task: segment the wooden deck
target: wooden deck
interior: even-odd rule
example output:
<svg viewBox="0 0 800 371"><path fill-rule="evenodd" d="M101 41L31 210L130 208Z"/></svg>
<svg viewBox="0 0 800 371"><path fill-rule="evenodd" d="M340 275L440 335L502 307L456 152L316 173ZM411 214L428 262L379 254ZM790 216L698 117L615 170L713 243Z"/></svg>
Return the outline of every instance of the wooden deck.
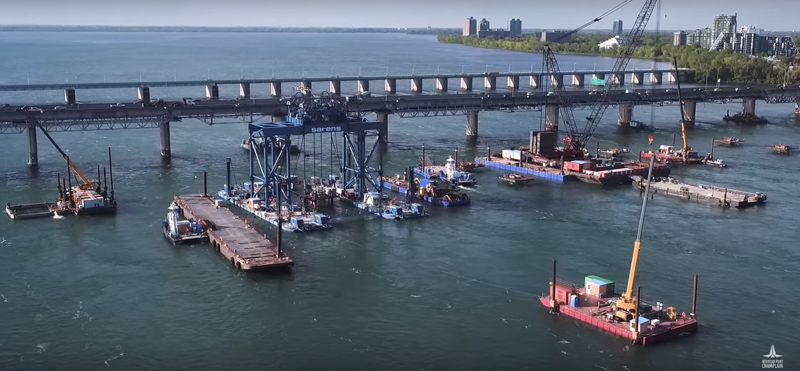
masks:
<svg viewBox="0 0 800 371"><path fill-rule="evenodd" d="M255 230L225 206L216 207L212 198L200 195L175 196L178 206L182 208L185 216L193 218L203 225L208 232L212 246L236 267L242 270L251 270L282 267L290 267L295 264L282 250L279 257L277 246Z"/></svg>

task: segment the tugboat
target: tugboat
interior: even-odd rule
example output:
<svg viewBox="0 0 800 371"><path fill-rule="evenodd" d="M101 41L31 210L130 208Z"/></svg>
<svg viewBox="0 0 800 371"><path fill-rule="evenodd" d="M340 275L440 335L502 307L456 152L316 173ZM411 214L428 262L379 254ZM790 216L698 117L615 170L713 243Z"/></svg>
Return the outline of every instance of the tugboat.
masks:
<svg viewBox="0 0 800 371"><path fill-rule="evenodd" d="M743 124L768 124L768 120L764 118L751 113L737 113L732 116L728 113L723 117L723 121L736 123Z"/></svg>
<svg viewBox="0 0 800 371"><path fill-rule="evenodd" d="M703 159L703 164L722 168L727 167L727 166L722 159L714 159L713 157L709 156Z"/></svg>
<svg viewBox="0 0 800 371"><path fill-rule="evenodd" d="M775 145L771 145L767 147L769 149L777 153L786 154L790 154L792 150L797 149L796 147L792 147L788 145L782 144L777 144Z"/></svg>
<svg viewBox="0 0 800 371"><path fill-rule="evenodd" d="M722 138L714 139L714 143L716 143L725 146L737 146L746 140L743 138L728 137L724 137Z"/></svg>
<svg viewBox="0 0 800 371"><path fill-rule="evenodd" d="M452 157L448 157L445 166L445 171L444 176L442 180L448 181L451 185L456 186L470 187L476 185L476 181L472 174L467 172L464 172L457 170L456 161Z"/></svg>
<svg viewBox="0 0 800 371"><path fill-rule="evenodd" d="M171 241L173 245L195 243L208 241L208 235L201 224L191 219L185 220L181 220L182 209L173 201L169 207L167 217L162 224L162 229L166 238Z"/></svg>
<svg viewBox="0 0 800 371"><path fill-rule="evenodd" d="M499 176L500 180L510 184L516 185L525 183L533 180L533 177L514 173L507 173Z"/></svg>

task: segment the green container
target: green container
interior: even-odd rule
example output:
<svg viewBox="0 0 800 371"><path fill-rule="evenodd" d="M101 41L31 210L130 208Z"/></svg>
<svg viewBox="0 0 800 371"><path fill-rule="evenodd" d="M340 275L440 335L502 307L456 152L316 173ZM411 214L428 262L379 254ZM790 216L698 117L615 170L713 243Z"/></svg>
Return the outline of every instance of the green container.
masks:
<svg viewBox="0 0 800 371"><path fill-rule="evenodd" d="M609 280L595 275L589 275L591 276L586 276L585 279L584 287L588 287L588 284L590 280L594 280L602 282L606 284L608 293L612 293L616 291L615 290L614 281Z"/></svg>
<svg viewBox="0 0 800 371"><path fill-rule="evenodd" d="M592 78L590 84L596 86L604 86L606 82L604 79L602 79Z"/></svg>

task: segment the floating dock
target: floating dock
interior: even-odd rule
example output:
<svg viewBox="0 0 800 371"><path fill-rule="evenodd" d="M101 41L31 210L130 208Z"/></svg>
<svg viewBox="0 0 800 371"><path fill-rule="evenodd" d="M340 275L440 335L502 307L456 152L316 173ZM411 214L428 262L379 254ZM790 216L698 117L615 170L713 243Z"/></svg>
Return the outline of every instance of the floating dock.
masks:
<svg viewBox="0 0 800 371"><path fill-rule="evenodd" d="M748 192L713 186L683 183L671 178L654 178L650 185L653 194L659 194L714 204L725 207L743 208L764 203L767 199L767 195L759 192ZM640 176L632 176L634 187L643 190L647 184Z"/></svg>
<svg viewBox="0 0 800 371"><path fill-rule="evenodd" d="M257 232L243 220L239 218L228 208L221 206L210 197L202 195L184 195L175 197L176 204L183 210L184 215L192 218L198 221L208 233L212 245L215 251L222 254L235 267L242 270L253 270L284 267L290 267L294 265L293 260L282 251L280 246L273 243Z"/></svg>
<svg viewBox="0 0 800 371"><path fill-rule="evenodd" d="M572 174L564 174L559 168L552 168L530 164L521 164L518 160L506 159L496 156L490 158L484 157L475 159L475 163L488 167L496 168L515 173L532 176L557 182L574 181L578 180L576 176Z"/></svg>

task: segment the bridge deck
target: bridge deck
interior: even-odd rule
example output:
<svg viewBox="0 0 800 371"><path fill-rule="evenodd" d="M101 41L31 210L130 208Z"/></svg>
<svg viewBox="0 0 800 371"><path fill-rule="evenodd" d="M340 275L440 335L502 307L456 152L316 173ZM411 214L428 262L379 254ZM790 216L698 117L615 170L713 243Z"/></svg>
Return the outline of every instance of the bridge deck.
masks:
<svg viewBox="0 0 800 371"><path fill-rule="evenodd" d="M293 266L293 261L273 243L257 232L245 221L238 217L226 207L217 207L210 197L199 195L176 196L177 203L186 215L199 221L207 229L214 248L229 260L236 267L243 270L251 270L275 267Z"/></svg>

